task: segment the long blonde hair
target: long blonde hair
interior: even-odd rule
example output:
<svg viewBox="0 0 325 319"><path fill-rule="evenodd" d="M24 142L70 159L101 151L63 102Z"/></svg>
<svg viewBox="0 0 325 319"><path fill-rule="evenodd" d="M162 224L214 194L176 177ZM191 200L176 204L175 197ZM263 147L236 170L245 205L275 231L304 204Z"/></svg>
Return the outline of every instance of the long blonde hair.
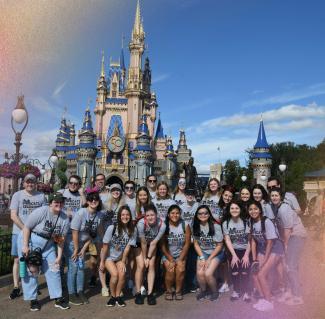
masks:
<svg viewBox="0 0 325 319"><path fill-rule="evenodd" d="M206 190L204 194L203 199L211 198L212 194L210 187L210 183L213 181L217 182L218 183L217 196L219 196L220 198L221 194L220 187L220 183L218 179L216 178L211 178L208 182Z"/></svg>
<svg viewBox="0 0 325 319"><path fill-rule="evenodd" d="M107 199L103 204L104 209L108 211L112 211L113 209L114 199L110 191L108 198ZM126 204L125 196L122 191L120 191L120 195L118 199L117 205L117 209L116 207L115 210L119 209L122 206Z"/></svg>

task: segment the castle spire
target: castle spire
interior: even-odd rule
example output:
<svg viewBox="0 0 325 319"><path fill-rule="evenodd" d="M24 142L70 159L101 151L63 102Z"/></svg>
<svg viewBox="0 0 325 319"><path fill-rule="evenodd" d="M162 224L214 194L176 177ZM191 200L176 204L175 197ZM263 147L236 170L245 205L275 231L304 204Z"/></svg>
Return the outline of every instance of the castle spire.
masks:
<svg viewBox="0 0 325 319"><path fill-rule="evenodd" d="M122 70L125 70L124 52L124 36L122 36L122 43L120 57L120 66Z"/></svg>
<svg viewBox="0 0 325 319"><path fill-rule="evenodd" d="M140 6L140 0L138 0L137 3L135 18L134 24L132 32L132 40L135 40L135 38L143 39L144 37L143 22L142 22Z"/></svg>
<svg viewBox="0 0 325 319"><path fill-rule="evenodd" d="M157 130L156 129L155 139L164 139L165 137L162 124L161 122L160 113L159 111L158 119Z"/></svg>
<svg viewBox="0 0 325 319"><path fill-rule="evenodd" d="M148 128L146 115L142 115L141 120L141 121L139 128L139 132L138 130L139 135L149 135L149 131Z"/></svg>
<svg viewBox="0 0 325 319"><path fill-rule="evenodd" d="M102 55L101 68L101 77L104 77L105 79L105 66L104 55L104 51L102 51Z"/></svg>
<svg viewBox="0 0 325 319"><path fill-rule="evenodd" d="M257 140L255 145L254 148L267 148L268 150L269 146L266 137L263 121L262 115L261 114L260 125Z"/></svg>

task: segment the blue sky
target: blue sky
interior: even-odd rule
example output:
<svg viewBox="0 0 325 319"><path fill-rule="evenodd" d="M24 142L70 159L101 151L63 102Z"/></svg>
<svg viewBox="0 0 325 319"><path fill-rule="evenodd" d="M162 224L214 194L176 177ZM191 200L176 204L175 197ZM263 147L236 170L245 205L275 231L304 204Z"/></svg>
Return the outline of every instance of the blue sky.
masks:
<svg viewBox="0 0 325 319"><path fill-rule="evenodd" d="M324 137L325 115L325 21L324 16L325 4L321 1L281 1L177 0L142 0L141 5L149 57L151 61L153 80L153 88L157 96L165 133L173 136L175 148L178 140L178 129L182 127L186 129L188 143L192 150L199 170L206 171L211 163L229 159L239 159L244 165L246 156L245 150L253 146L257 135L260 116L262 112L269 143L287 141L317 145ZM96 96L96 82L99 74L101 49L105 51L106 61L118 59L122 35L129 41L135 13L136 0L48 1L9 0L0 4L0 12L4 12L0 18L0 110L0 151L12 150L13 134L10 128L10 113L16 102L16 96L23 91L30 116L30 122L23 136L23 151L31 157L46 158L53 144L64 106L68 106L68 117L79 127L89 97L93 109Z"/></svg>

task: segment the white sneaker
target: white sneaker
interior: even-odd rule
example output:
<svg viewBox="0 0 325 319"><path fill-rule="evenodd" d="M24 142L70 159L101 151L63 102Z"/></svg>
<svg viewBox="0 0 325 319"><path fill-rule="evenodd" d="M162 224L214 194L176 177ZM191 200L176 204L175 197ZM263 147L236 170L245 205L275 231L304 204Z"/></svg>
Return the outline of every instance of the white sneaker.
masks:
<svg viewBox="0 0 325 319"><path fill-rule="evenodd" d="M224 283L223 283L219 290L219 293L225 293L230 291L229 286L226 282Z"/></svg>
<svg viewBox="0 0 325 319"><path fill-rule="evenodd" d="M248 304L251 300L251 299L248 293L244 293L243 298L242 296L243 301L247 302Z"/></svg>
<svg viewBox="0 0 325 319"><path fill-rule="evenodd" d="M286 302L292 298L292 295L290 291L285 291L284 293L277 298L277 301L281 303L285 303Z"/></svg>
<svg viewBox="0 0 325 319"><path fill-rule="evenodd" d="M235 301L239 299L239 294L235 291L233 291L230 298L231 301Z"/></svg>
<svg viewBox="0 0 325 319"><path fill-rule="evenodd" d="M109 297L109 292L108 288L105 288L105 287L101 289L101 293L103 297Z"/></svg>
<svg viewBox="0 0 325 319"><path fill-rule="evenodd" d="M262 302L263 304L263 300L265 299L259 299L257 303L253 304L253 308L255 308L256 309Z"/></svg>
<svg viewBox="0 0 325 319"><path fill-rule="evenodd" d="M274 307L273 303L268 301L264 299L262 299L262 301L259 305L255 307L256 310L265 312L266 311L270 311L274 309Z"/></svg>
<svg viewBox="0 0 325 319"><path fill-rule="evenodd" d="M297 296L293 297L285 302L286 305L293 306L300 305L304 304L304 302L302 298L303 297L295 297Z"/></svg>
<svg viewBox="0 0 325 319"><path fill-rule="evenodd" d="M141 295L147 295L147 292L145 287L143 286L141 286L140 293L141 291Z"/></svg>

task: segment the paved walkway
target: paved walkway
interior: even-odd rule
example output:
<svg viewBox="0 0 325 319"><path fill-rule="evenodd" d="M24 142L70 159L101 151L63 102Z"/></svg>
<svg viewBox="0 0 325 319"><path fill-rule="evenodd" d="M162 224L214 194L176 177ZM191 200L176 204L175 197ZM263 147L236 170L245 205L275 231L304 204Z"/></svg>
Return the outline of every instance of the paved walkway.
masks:
<svg viewBox="0 0 325 319"><path fill-rule="evenodd" d="M312 233L305 247L305 258L303 258L301 265L305 305L301 306L292 307L276 304L275 310L269 313L260 313L253 309L251 304L247 304L241 301L233 303L229 301L229 293L220 297L218 301L214 302L207 301L203 302L197 302L194 294L187 294L183 301L166 302L162 296L158 298L156 306L150 306L146 305L140 306L135 305L133 300L126 300L127 306L124 308L110 308L106 307L106 299L99 294L99 289L89 291L90 301L90 305L79 306L75 306L68 310L64 311L53 307L53 302L49 301L46 287L43 288L41 298L42 308L40 312L35 313L29 312L29 303L25 302L20 298L16 300L9 300L8 295L10 291L11 287L7 287L0 290L0 319L24 318L69 319L112 318L138 318L145 319L149 318L188 319L210 319L214 318L243 319L325 319L325 304L324 300L325 292L325 267L318 266L317 251L313 248L317 242L312 238Z"/></svg>

